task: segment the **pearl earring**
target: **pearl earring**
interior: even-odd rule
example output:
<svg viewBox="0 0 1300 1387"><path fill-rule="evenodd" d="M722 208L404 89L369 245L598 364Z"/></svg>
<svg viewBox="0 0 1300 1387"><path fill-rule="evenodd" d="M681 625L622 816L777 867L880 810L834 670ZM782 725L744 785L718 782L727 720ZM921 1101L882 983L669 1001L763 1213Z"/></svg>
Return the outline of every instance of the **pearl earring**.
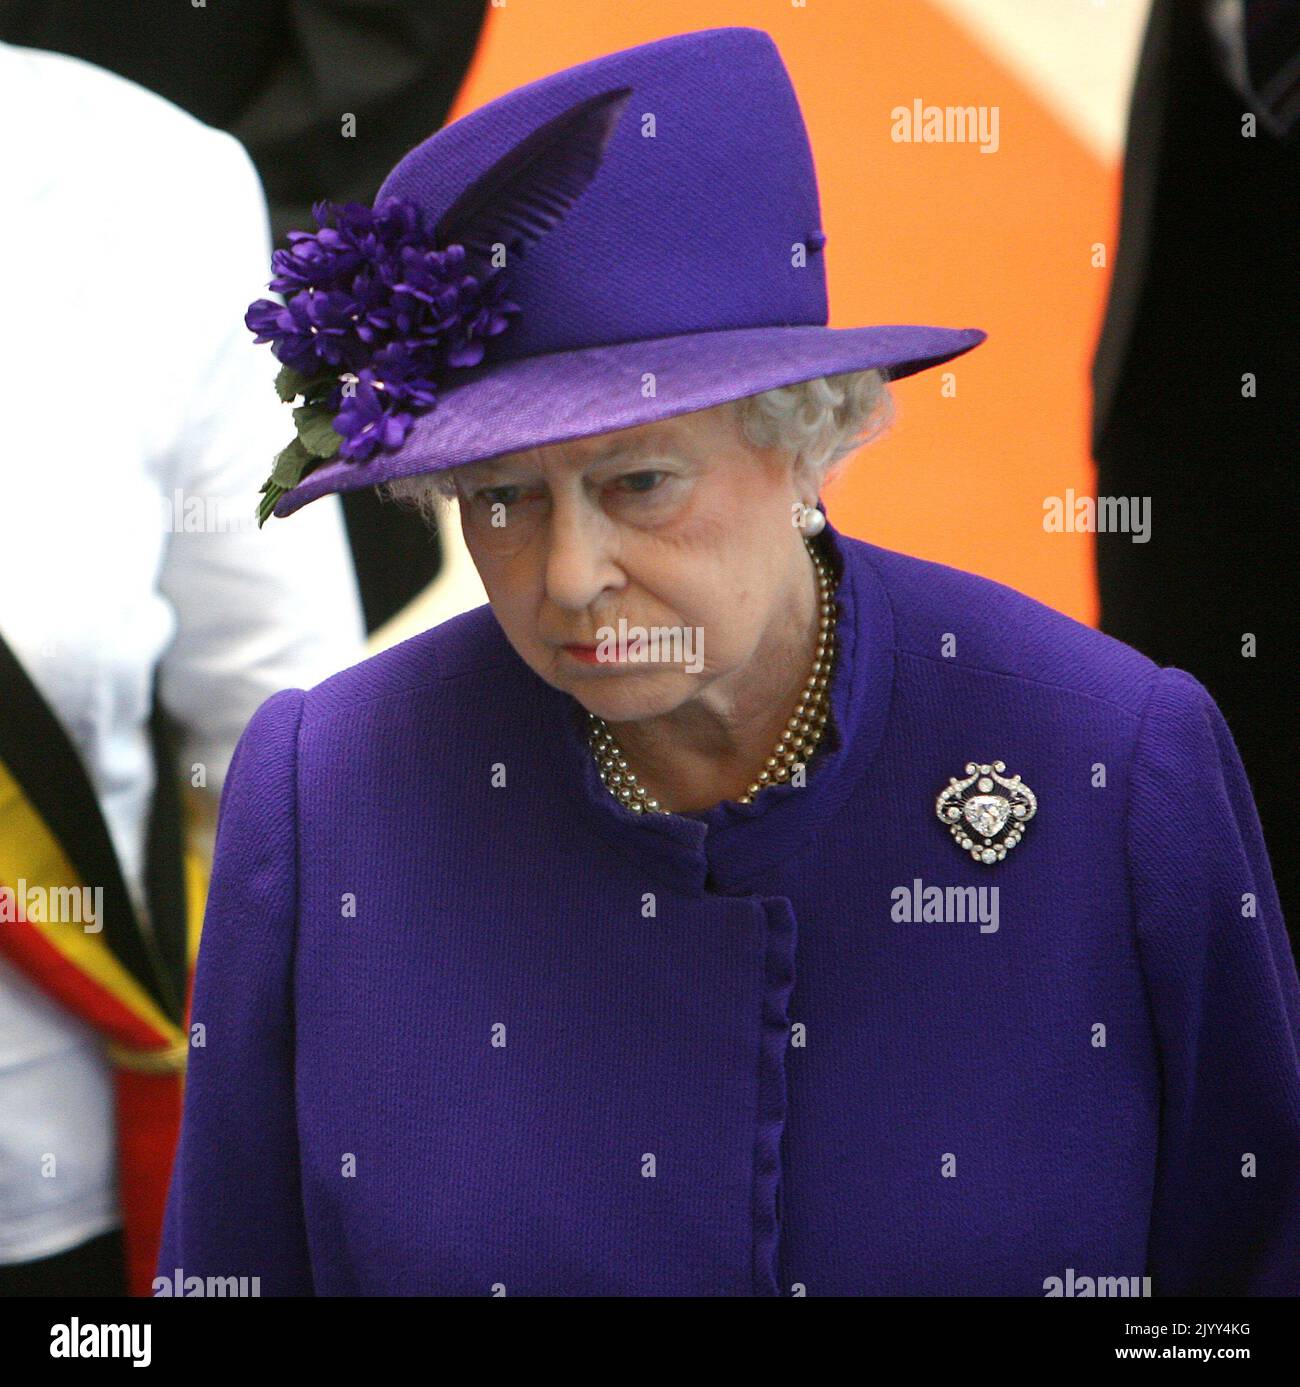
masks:
<svg viewBox="0 0 1300 1387"><path fill-rule="evenodd" d="M804 506L800 516L799 527L804 536L810 538L820 533L825 526L826 518L823 512L817 507Z"/></svg>

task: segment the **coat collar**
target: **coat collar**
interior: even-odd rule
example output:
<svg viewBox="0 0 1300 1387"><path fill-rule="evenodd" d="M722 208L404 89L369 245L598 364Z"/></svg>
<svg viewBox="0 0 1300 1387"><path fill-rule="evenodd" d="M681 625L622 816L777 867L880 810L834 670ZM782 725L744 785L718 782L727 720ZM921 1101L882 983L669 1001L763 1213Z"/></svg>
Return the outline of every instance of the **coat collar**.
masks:
<svg viewBox="0 0 1300 1387"><path fill-rule="evenodd" d="M837 580L837 657L831 683L831 716L803 788L784 783L768 787L748 806L728 801L696 815L645 815L627 809L605 788L587 743L585 711L576 699L540 680L546 743L554 759L557 793L612 850L690 894L743 894L756 877L801 851L816 861L816 834L832 831L841 805L873 761L882 736L894 680L894 624L886 592L868 556L870 545L841 535L828 521L821 534Z"/></svg>

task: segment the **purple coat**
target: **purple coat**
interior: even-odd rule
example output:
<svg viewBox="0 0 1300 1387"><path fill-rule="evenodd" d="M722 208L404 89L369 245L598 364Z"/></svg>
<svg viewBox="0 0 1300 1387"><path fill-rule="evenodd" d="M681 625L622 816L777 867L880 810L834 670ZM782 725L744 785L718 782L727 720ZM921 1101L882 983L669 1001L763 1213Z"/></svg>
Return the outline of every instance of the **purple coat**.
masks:
<svg viewBox="0 0 1300 1387"><path fill-rule="evenodd" d="M288 689L265 701L244 732L226 785L197 976L183 1130L168 1202L159 1276L260 1276L261 1294L630 1295L1022 1295L1149 1275L1154 1295L1300 1292L1300 989L1246 776L1220 712L1200 683L997 583L854 540L827 527L842 603L831 723L803 787L783 785L694 816L635 816L604 789L586 746L580 707L521 662L485 605L303 691ZM935 795L967 764L1000 758L1036 792L1039 811L1007 859L987 867L960 850L935 814Z"/></svg>

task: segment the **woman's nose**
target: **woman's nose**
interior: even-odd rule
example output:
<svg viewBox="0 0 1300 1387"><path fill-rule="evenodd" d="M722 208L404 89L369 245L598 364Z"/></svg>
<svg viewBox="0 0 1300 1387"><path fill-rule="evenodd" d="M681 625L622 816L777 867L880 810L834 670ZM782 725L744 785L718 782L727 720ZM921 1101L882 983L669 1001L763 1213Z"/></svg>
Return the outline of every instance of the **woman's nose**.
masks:
<svg viewBox="0 0 1300 1387"><path fill-rule="evenodd" d="M622 580L612 557L611 521L586 500L572 501L566 498L553 502L546 560L546 584L548 598L558 606L573 610L579 610L593 605L605 590Z"/></svg>

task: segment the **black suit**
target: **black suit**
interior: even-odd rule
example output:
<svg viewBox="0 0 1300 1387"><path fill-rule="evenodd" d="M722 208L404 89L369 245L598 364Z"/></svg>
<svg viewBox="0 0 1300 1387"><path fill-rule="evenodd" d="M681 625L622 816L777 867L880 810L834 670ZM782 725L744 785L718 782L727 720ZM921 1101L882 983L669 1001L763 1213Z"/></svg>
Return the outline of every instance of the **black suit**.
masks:
<svg viewBox="0 0 1300 1387"><path fill-rule="evenodd" d="M1097 536L1102 628L1161 662L1184 667L1205 683L1225 714L1248 770L1294 943L1300 941L1294 806L1300 746L1296 733L1296 468L1300 423L1297 365L1300 248L1299 141L1279 138L1260 125L1253 139L1242 136L1245 102L1221 74L1199 3L1156 0L1149 19L1130 112L1118 254L1106 317L1093 366L1093 445L1099 495L1150 496L1151 539L1138 545L1122 534ZM1255 396L1242 395L1246 375L1253 377ZM1254 657L1243 654L1248 634L1256 639Z"/></svg>

